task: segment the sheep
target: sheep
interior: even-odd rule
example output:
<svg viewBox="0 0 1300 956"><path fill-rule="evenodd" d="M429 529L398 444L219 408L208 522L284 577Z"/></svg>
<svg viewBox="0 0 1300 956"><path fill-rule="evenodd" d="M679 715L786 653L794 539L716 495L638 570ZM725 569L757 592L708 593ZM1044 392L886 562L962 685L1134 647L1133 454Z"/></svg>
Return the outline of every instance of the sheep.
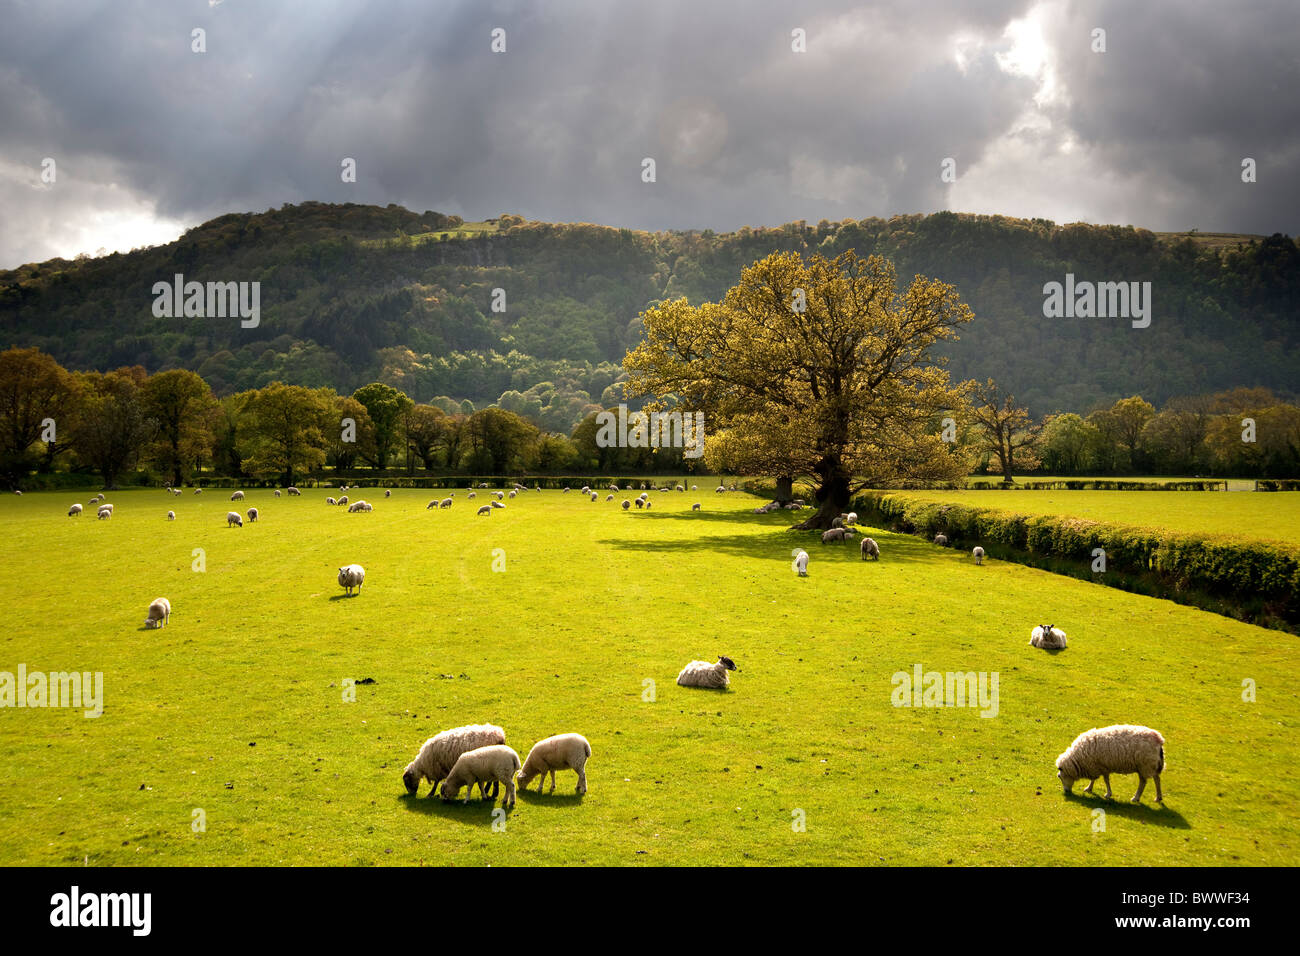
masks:
<svg viewBox="0 0 1300 956"><path fill-rule="evenodd" d="M631 505L630 500L624 499L621 505L622 509L626 511L630 509Z"/></svg>
<svg viewBox="0 0 1300 956"><path fill-rule="evenodd" d="M348 496L344 495L337 499L336 504L340 506L347 505L349 502Z"/></svg>
<svg viewBox="0 0 1300 956"><path fill-rule="evenodd" d="M274 497L278 498L282 496L280 489L275 489L273 493Z"/></svg>
<svg viewBox="0 0 1300 956"><path fill-rule="evenodd" d="M79 517L83 511L83 506L79 503L75 503L68 509L68 517Z"/></svg>
<svg viewBox="0 0 1300 956"><path fill-rule="evenodd" d="M680 492L685 492L685 488L681 485L679 484L675 486L675 491Z"/></svg>
<svg viewBox="0 0 1300 956"><path fill-rule="evenodd" d="M178 496L182 493L180 489L171 489L173 496Z"/></svg>
<svg viewBox="0 0 1300 956"><path fill-rule="evenodd" d="M492 509L489 505L485 505L477 509L476 516L481 516L490 515Z"/></svg>
<svg viewBox="0 0 1300 956"><path fill-rule="evenodd" d="M480 489L484 489L488 488L488 483L486 482L482 482L479 486Z"/></svg>
<svg viewBox="0 0 1300 956"><path fill-rule="evenodd" d="M692 506L692 511L701 511L701 503L696 502Z"/></svg>
<svg viewBox="0 0 1300 956"><path fill-rule="evenodd" d="M338 504L335 499L331 496L326 498L326 504L330 506L334 506Z"/></svg>
<svg viewBox="0 0 1300 956"><path fill-rule="evenodd" d="M442 801L447 802L454 800L462 786L467 788L464 803L468 803L475 783L479 784L481 793L486 794L485 783L504 783L506 792L502 800L503 807L511 807L515 804L516 794L515 778L522 766L517 752L502 743L477 748L461 754L443 782L441 790Z"/></svg>
<svg viewBox="0 0 1300 956"><path fill-rule="evenodd" d="M439 499L435 498L430 500L426 506L426 510L429 510L439 506Z"/></svg>
<svg viewBox="0 0 1300 956"><path fill-rule="evenodd" d="M369 512L373 511L373 505L363 500L358 500L348 507L348 513L365 512Z"/></svg>
<svg viewBox="0 0 1300 956"><path fill-rule="evenodd" d="M614 500L614 496L613 494L609 494L605 499L607 503L612 501Z"/></svg>
<svg viewBox="0 0 1300 956"><path fill-rule="evenodd" d="M1075 780L1088 779L1089 783L1083 792L1091 793L1097 776L1103 777L1106 785L1106 799L1112 799L1110 774L1138 773L1139 785L1130 802L1139 803L1148 778L1154 779L1156 790L1156 802L1163 802L1160 775L1165 768L1164 739L1160 733L1148 727L1136 725L1113 725L1102 728L1094 728L1080 734L1057 759L1055 764L1066 795L1070 794Z"/></svg>
<svg viewBox="0 0 1300 956"><path fill-rule="evenodd" d="M592 492L590 496L591 501L594 502L598 501L599 497L598 493Z"/></svg>
<svg viewBox="0 0 1300 956"><path fill-rule="evenodd" d="M293 486L291 486L286 489L286 493L290 496L300 496L301 494L300 490Z"/></svg>
<svg viewBox="0 0 1300 956"><path fill-rule="evenodd" d="M570 492L570 487L566 486L561 493L566 494Z"/></svg>
<svg viewBox="0 0 1300 956"><path fill-rule="evenodd" d="M865 562L869 557L874 560L879 560L879 548L877 543L871 537L863 537L860 547L862 559Z"/></svg>
<svg viewBox="0 0 1300 956"><path fill-rule="evenodd" d="M980 546L975 546L972 551L973 558L976 565L982 565L985 554L984 549Z"/></svg>
<svg viewBox="0 0 1300 956"><path fill-rule="evenodd" d="M1030 645L1041 649L1054 650L1064 649L1067 645L1067 637L1064 631L1049 624L1036 627L1031 631Z"/></svg>
<svg viewBox="0 0 1300 956"><path fill-rule="evenodd" d="M100 503L98 510L103 511L108 511L110 514L114 512L115 508L114 504L105 501Z"/></svg>
<svg viewBox="0 0 1300 956"><path fill-rule="evenodd" d="M619 490L617 484L612 484L607 488L611 492L616 492Z"/></svg>
<svg viewBox="0 0 1300 956"><path fill-rule="evenodd" d="M97 519L102 520L111 519L112 515L112 511L109 509L100 507L97 512Z"/></svg>
<svg viewBox="0 0 1300 956"><path fill-rule="evenodd" d="M467 497L469 499L474 499L476 496L476 492L472 491L470 491Z"/></svg>
<svg viewBox="0 0 1300 956"><path fill-rule="evenodd" d="M634 499L635 506L639 509L643 509L645 505L645 499L639 498Z"/></svg>
<svg viewBox="0 0 1300 956"><path fill-rule="evenodd" d="M192 492L196 495L198 495L202 493L202 488L195 488L194 492Z"/></svg>
<svg viewBox="0 0 1300 956"><path fill-rule="evenodd" d="M826 530L822 535L822 543L825 544L832 542L846 542L850 540L850 532L840 526Z"/></svg>
<svg viewBox="0 0 1300 956"><path fill-rule="evenodd" d="M491 508L496 509L503 509L507 506L498 500L494 500L489 503Z"/></svg>
<svg viewBox="0 0 1300 956"><path fill-rule="evenodd" d="M233 526L243 527L243 520L241 516L238 512L231 511L227 513L227 518L226 518L228 527Z"/></svg>
<svg viewBox="0 0 1300 956"><path fill-rule="evenodd" d="M144 624L148 628L161 628L169 621L170 609L170 603L164 596L154 600L149 606Z"/></svg>
<svg viewBox="0 0 1300 956"><path fill-rule="evenodd" d="M729 670L738 670L734 662L726 656L719 656L718 662L713 664L699 660L693 660L684 667L677 677L677 685L713 689L726 689L729 685Z"/></svg>
<svg viewBox="0 0 1300 956"><path fill-rule="evenodd" d="M946 535L940 533L935 535L933 543L942 547L946 547L948 543L948 539Z"/></svg>
<svg viewBox="0 0 1300 956"><path fill-rule="evenodd" d="M693 484L689 487L691 491L697 491L698 489L698 485Z"/></svg>
<svg viewBox="0 0 1300 956"><path fill-rule="evenodd" d="M352 564L339 568L337 577L339 585L345 588L346 593L350 596L354 587L359 595L365 576L365 569L359 564Z"/></svg>
<svg viewBox="0 0 1300 956"><path fill-rule="evenodd" d="M462 754L486 746L505 744L505 732L501 727L488 724L477 725L468 725L443 731L425 741L414 760L409 763L403 772L403 782L408 794L416 794L421 781L426 779L433 785L429 793L430 798L436 793L438 786L447 776Z"/></svg>
<svg viewBox="0 0 1300 956"><path fill-rule="evenodd" d="M807 572L808 556L805 550L799 549L794 549L792 555L794 559L792 563L792 568L800 577L807 577Z"/></svg>
<svg viewBox="0 0 1300 956"><path fill-rule="evenodd" d="M448 497L443 499L439 504L439 509L451 508L453 501L452 497Z"/></svg>
<svg viewBox="0 0 1300 956"><path fill-rule="evenodd" d="M386 489L384 497L387 498L391 497L391 490Z"/></svg>
<svg viewBox="0 0 1300 956"><path fill-rule="evenodd" d="M714 491L718 494L725 493L726 490L724 486L720 485Z"/></svg>
<svg viewBox="0 0 1300 956"><path fill-rule="evenodd" d="M258 517L259 513L257 508L250 508L247 512L247 516L250 523L256 522Z"/></svg>
<svg viewBox="0 0 1300 956"><path fill-rule="evenodd" d="M854 512L849 512L846 517L846 525L856 525L858 521L858 515Z"/></svg>
<svg viewBox="0 0 1300 956"><path fill-rule="evenodd" d="M576 792L581 795L587 792L585 765L591 754L591 747L586 738L576 732L551 736L540 741L531 748L518 776L518 787L525 790L535 775L539 780L538 793L542 790L547 773L551 776L550 793L554 793L556 785L555 775L557 770L574 770L578 777Z"/></svg>
<svg viewBox="0 0 1300 956"><path fill-rule="evenodd" d="M516 498L517 494L516 490L511 490L508 494L508 499L512 499Z"/></svg>
<svg viewBox="0 0 1300 956"><path fill-rule="evenodd" d="M230 501L242 501L245 496L243 490L238 490L231 494Z"/></svg>
<svg viewBox="0 0 1300 956"><path fill-rule="evenodd" d="M650 510L652 506L651 502L647 500L645 506L645 510Z"/></svg>
<svg viewBox="0 0 1300 956"><path fill-rule="evenodd" d="M168 511L166 517L167 520L171 521L175 520L176 515L174 511Z"/></svg>
<svg viewBox="0 0 1300 956"><path fill-rule="evenodd" d="M844 528L844 516L838 516L831 520L831 528Z"/></svg>

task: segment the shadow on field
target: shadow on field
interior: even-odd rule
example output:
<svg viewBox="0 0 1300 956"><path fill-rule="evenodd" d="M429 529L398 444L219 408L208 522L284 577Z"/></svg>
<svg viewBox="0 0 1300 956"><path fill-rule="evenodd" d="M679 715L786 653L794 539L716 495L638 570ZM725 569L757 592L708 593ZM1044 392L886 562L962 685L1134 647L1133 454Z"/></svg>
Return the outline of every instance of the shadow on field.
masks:
<svg viewBox="0 0 1300 956"><path fill-rule="evenodd" d="M558 784L555 794L550 794L544 791L540 793L536 789L529 790L517 789L517 800L530 804L535 804L539 806L579 806L583 801L584 795L572 791L564 792Z"/></svg>
<svg viewBox="0 0 1300 956"><path fill-rule="evenodd" d="M1117 795L1116 799L1108 800L1101 794L1070 793L1065 797L1067 801L1080 804L1093 809L1100 808L1108 814L1143 823L1148 823L1175 829L1192 829L1191 825L1182 815L1163 804L1131 804L1128 800ZM1144 792L1144 798L1150 796Z"/></svg>
<svg viewBox="0 0 1300 956"><path fill-rule="evenodd" d="M360 593L359 592L355 594L337 594L331 597L327 600L332 601L347 600L359 597Z"/></svg>
<svg viewBox="0 0 1300 956"><path fill-rule="evenodd" d="M797 547L806 550L815 565L819 559L846 560L875 565L876 561L862 562L860 554L860 535L845 543L822 543L819 532L791 531L787 526L757 521L747 528L737 528L725 534L702 534L686 539L639 540L632 538L604 538L597 542L617 549L643 552L722 553L790 559L791 551ZM944 560L943 550L909 536L895 536L880 529L864 529L865 534L876 539L882 551L879 563L905 562L936 563ZM716 525L708 530L718 530Z"/></svg>
<svg viewBox="0 0 1300 956"><path fill-rule="evenodd" d="M439 795L431 797L404 794L398 798L409 810L427 815L436 816L466 824L476 824L490 825L493 821L493 811L499 804L498 800L481 800L476 796L470 799L468 804L462 803L460 799L445 803ZM508 807L506 811L507 819L512 810Z"/></svg>

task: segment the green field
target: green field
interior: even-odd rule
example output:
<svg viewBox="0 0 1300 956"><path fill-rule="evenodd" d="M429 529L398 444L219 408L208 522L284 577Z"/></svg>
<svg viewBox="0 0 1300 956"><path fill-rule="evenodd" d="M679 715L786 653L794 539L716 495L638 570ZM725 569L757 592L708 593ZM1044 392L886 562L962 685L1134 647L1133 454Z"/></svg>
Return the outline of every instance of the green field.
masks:
<svg viewBox="0 0 1300 956"><path fill-rule="evenodd" d="M1300 666L1294 637L1181 606L995 560L975 568L963 554L878 530L882 561L787 530L789 514L751 515L757 500L741 494L653 493L650 513L554 491L526 493L489 517L476 517L463 489L451 510L424 510L432 491L363 492L375 512L354 515L324 505L325 490L277 500L265 489L247 492L259 522L226 528L226 493L113 492L114 519L66 518L69 492L0 499L9 622L0 639L0 671L103 671L104 715L91 720L70 709L0 709L0 759L9 770L0 804L0 864L191 864L885 864L1294 865L1300 862L1295 816L1300 803ZM484 720L502 725L519 755L549 733L580 731L592 742L588 795L575 797L573 774L562 774L556 796L523 795L500 833L487 806L407 797L399 775L426 737L445 727ZM1137 777L1113 777L1117 800L1061 795L1053 760L1082 729L1121 721L1153 725L1167 738L1166 805L1129 805ZM998 713L985 719L978 709L893 707L891 674L924 670L997 672ZM673 679L686 660L729 654L740 666L727 693L677 688ZM1047 619L1069 631L1070 649L1054 655L1028 647L1028 630ZM1255 528L1291 497L1213 495L1222 506L1251 508ZM342 598L335 571L353 561L368 569L360 597ZM142 629L147 604L161 594L174 606L170 627ZM1142 493L1086 493L1103 508L1141 507ZM1165 493L1160 497L1197 514L1211 494ZM810 551L809 578L790 571L794 543ZM349 704L342 681L370 677ZM1242 702L1245 679L1257 682L1258 701ZM204 833L191 828L196 808L207 818ZM191 570L201 548L206 570Z"/></svg>
<svg viewBox="0 0 1300 956"><path fill-rule="evenodd" d="M1300 492L1090 491L1005 490L936 490L899 492L910 497L1025 514L1063 515L1148 528L1162 528L1177 532L1274 541L1294 546L1300 541Z"/></svg>

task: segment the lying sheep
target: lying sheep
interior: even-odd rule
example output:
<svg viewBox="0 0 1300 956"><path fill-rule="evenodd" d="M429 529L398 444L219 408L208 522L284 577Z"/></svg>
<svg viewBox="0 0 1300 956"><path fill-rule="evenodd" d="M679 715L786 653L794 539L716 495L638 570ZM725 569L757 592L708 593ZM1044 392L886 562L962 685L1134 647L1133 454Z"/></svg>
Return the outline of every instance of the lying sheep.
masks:
<svg viewBox="0 0 1300 956"><path fill-rule="evenodd" d="M488 505L484 505L477 509L476 515L479 516L490 515L492 508Z"/></svg>
<svg viewBox="0 0 1300 956"><path fill-rule="evenodd" d="M518 777L518 787L525 790L535 775L539 780L538 793L542 791L547 773L551 776L550 793L554 793L556 785L555 775L557 770L574 770L578 776L576 792L582 794L587 792L585 765L591 754L590 744L581 734L567 733L548 737L535 744L529 752Z"/></svg>
<svg viewBox="0 0 1300 956"><path fill-rule="evenodd" d="M863 537L860 547L862 560L866 561L870 558L878 561L880 552L878 545L871 537Z"/></svg>
<svg viewBox="0 0 1300 956"><path fill-rule="evenodd" d="M484 489L488 488L488 484L487 482L483 482L479 484L479 489Z"/></svg>
<svg viewBox="0 0 1300 956"><path fill-rule="evenodd" d="M834 542L846 542L851 540L852 532L842 527L834 527L824 532L821 539L823 544Z"/></svg>
<svg viewBox="0 0 1300 956"><path fill-rule="evenodd" d="M354 587L359 595L364 581L365 571L360 564L351 564L338 569L338 585L345 588L347 595L351 595Z"/></svg>
<svg viewBox="0 0 1300 956"><path fill-rule="evenodd" d="M940 533L935 535L933 543L942 547L948 546L948 539L945 534Z"/></svg>
<svg viewBox="0 0 1300 956"><path fill-rule="evenodd" d="M984 549L980 546L975 546L972 551L973 558L976 565L982 565L985 554Z"/></svg>
<svg viewBox="0 0 1300 956"><path fill-rule="evenodd" d="M170 521L175 520L175 511L168 511L166 517Z"/></svg>
<svg viewBox="0 0 1300 956"><path fill-rule="evenodd" d="M154 600L149 606L144 625L149 628L161 628L169 621L170 609L170 603L164 596Z"/></svg>
<svg viewBox="0 0 1300 956"><path fill-rule="evenodd" d="M1054 650L1064 649L1067 645L1066 632L1051 625L1043 625L1034 628L1031 633L1030 645L1041 649Z"/></svg>
<svg viewBox="0 0 1300 956"><path fill-rule="evenodd" d="M1106 785L1106 799L1112 798L1110 775L1136 773L1139 777L1138 789L1130 802L1139 803L1148 778L1154 779L1156 790L1156 802L1162 802L1160 774L1165 769L1164 740L1160 733L1148 727L1135 725L1113 725L1102 728L1094 728L1080 734L1056 760L1057 774L1068 796L1076 780L1086 779L1090 782L1083 792L1091 794L1096 777L1102 777Z"/></svg>
<svg viewBox="0 0 1300 956"><path fill-rule="evenodd" d="M489 503L491 508L496 509L503 509L506 507L505 504L498 500L494 500Z"/></svg>
<svg viewBox="0 0 1300 956"><path fill-rule="evenodd" d="M243 500L245 496L243 491L238 491L238 490L231 494L230 501L239 501Z"/></svg>
<svg viewBox="0 0 1300 956"><path fill-rule="evenodd" d="M77 517L81 515L83 511L83 506L79 503L75 503L68 509L68 516L73 517Z"/></svg>
<svg viewBox="0 0 1300 956"><path fill-rule="evenodd" d="M259 513L257 508L250 508L247 512L247 516L250 523L255 522L257 520Z"/></svg>
<svg viewBox="0 0 1300 956"><path fill-rule="evenodd" d="M807 576L808 555L803 549L794 549L792 553L794 559L792 563L792 569L800 576Z"/></svg>
<svg viewBox="0 0 1300 956"><path fill-rule="evenodd" d="M403 773L403 782L409 794L416 794L421 781L426 779L433 785L428 796L433 796L439 785L447 776L462 754L486 746L505 744L505 734L502 728L494 725L484 724L480 725L468 725L443 731L425 741L415 759L408 764Z"/></svg>
<svg viewBox="0 0 1300 956"><path fill-rule="evenodd" d="M690 661L677 676L677 685L715 689L726 689L729 685L729 670L738 670L734 662L726 656L720 656L717 663L712 664L699 660Z"/></svg>
<svg viewBox="0 0 1300 956"><path fill-rule="evenodd" d="M227 513L227 521L228 527L233 526L243 527L243 520L241 516L238 512L232 511Z"/></svg>
<svg viewBox="0 0 1300 956"><path fill-rule="evenodd" d="M461 754L458 758L442 784L442 801L449 802L454 799L462 787L467 788L464 802L468 804L474 784L479 784L481 792L486 795L485 783L504 784L506 791L502 801L503 808L515 805L516 793L515 779L522 765L517 753L503 743L481 747Z"/></svg>

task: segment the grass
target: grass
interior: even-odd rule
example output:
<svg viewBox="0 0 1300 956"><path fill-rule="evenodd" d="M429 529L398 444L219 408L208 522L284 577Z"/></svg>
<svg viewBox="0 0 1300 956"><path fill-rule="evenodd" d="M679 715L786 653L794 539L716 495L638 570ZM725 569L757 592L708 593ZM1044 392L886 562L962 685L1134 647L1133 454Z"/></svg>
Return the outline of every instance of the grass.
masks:
<svg viewBox="0 0 1300 956"><path fill-rule="evenodd" d="M1014 513L1062 515L1147 528L1159 528L1181 533L1213 535L1241 539L1274 541L1293 547L1300 538L1300 492L1266 492L1243 494L1218 492L1146 491L948 490L898 492L919 499L990 508Z"/></svg>
<svg viewBox="0 0 1300 956"><path fill-rule="evenodd" d="M406 236L398 236L361 241L362 245L379 248L391 243L413 246L445 239L467 238L492 234L498 232L498 223L489 221L480 221L476 222L465 222L453 228Z"/></svg>
<svg viewBox="0 0 1300 956"><path fill-rule="evenodd" d="M529 492L489 518L477 518L461 490L452 509L425 511L430 492L365 493L375 512L355 515L323 505L324 490L278 500L262 489L247 494L263 517L241 529L225 527L226 494L113 493L114 519L66 518L67 492L0 498L9 621L0 638L0 671L102 670L105 712L97 720L59 709L0 709L0 760L9 771L0 804L0 864L331 864L898 864L1295 865L1299 860L1300 750L1296 639L1199 611L997 561L976 568L960 554L879 530L880 563L788 530L790 515L751 515L755 500L740 494L651 494L654 511L638 512L560 492ZM452 805L404 794L399 775L425 738L443 728L480 720L501 724L518 752L549 733L582 731L593 744L587 796L573 796L574 774L562 775L555 797L524 794L499 833L488 804ZM1137 778L1114 777L1118 802L1061 794L1052 762L1079 731L1112 722L1150 723L1167 737L1166 806L1127 804ZM924 670L998 672L999 710L893 707L891 674ZM678 688L673 678L688 659L730 654L741 668L727 693ZM1027 647L1029 629L1046 617L1069 631L1071 648L1054 656ZM349 561L368 569L362 595L344 599L334 576ZM145 607L159 594L172 600L170 627L143 630ZM808 579L789 570L793 543L812 555ZM368 678L351 704L342 700L344 678ZM1258 702L1242 702L1242 680L1257 682ZM206 832L191 829L196 807L206 815ZM1093 832L1097 808L1106 809L1106 831ZM193 571L194 549L203 549L206 571ZM791 827L797 810L806 815L806 833Z"/></svg>

